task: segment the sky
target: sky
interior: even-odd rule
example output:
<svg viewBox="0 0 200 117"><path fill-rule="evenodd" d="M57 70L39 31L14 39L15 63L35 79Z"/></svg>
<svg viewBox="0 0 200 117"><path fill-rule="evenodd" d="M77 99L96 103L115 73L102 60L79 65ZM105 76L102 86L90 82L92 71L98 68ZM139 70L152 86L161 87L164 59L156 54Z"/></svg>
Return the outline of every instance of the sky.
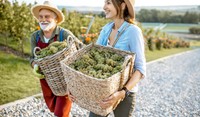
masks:
<svg viewBox="0 0 200 117"><path fill-rule="evenodd" d="M200 0L135 0L135 6L166 6L183 5L200 5ZM58 5L73 6L98 6L102 7L104 3L105 0L51 0L54 4ZM20 4L23 1L27 3L34 3L34 1L38 1L37 2L42 4L45 1L43 0L17 0ZM13 1L11 0L10 0L8 1Z"/></svg>

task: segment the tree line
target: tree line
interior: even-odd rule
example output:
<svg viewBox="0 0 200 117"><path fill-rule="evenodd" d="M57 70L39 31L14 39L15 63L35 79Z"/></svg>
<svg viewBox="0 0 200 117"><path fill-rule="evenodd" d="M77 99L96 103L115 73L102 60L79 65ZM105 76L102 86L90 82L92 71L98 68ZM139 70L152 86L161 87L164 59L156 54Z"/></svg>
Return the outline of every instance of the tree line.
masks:
<svg viewBox="0 0 200 117"><path fill-rule="evenodd" d="M32 4L26 4L24 1L21 5L16 0L11 3L7 0L0 0L0 41L7 45L8 47L8 42L12 42L15 41L18 45L18 50L20 50L23 54L24 52L24 44L30 41L31 32L32 33L40 28L38 24L32 15L30 10L32 6ZM98 34L101 30L101 28L110 20L108 20L101 16L106 14L91 14L93 13L83 14L81 13L76 11L70 12L66 12L68 11L64 8L63 7L62 11L65 17L65 21L61 24L62 27L67 29L71 31L75 36L79 38L79 39L84 38L89 41L90 41L92 37L94 42L98 36ZM149 22L161 21L158 16L162 14L163 22L164 20L168 21L163 17L168 16L165 14L171 14L167 11L163 13L160 13L164 11L158 11L156 10L150 14L149 15L149 11L143 10L139 11L141 12L145 12L140 14L142 14L142 16L137 16L137 18L144 17L142 18L146 18L150 21ZM85 31L81 30L85 28L81 28L83 27L88 27L89 24L91 20L91 18L87 17L85 17L89 15L95 18L94 24L93 22L90 32L89 31L90 35L84 35ZM144 36L146 36L145 32L149 32L144 30L143 29ZM195 16L190 16L190 18L194 17ZM150 20L151 18L154 19L155 20ZM142 19L138 21L142 22ZM189 14L191 13L187 13L185 14Z"/></svg>
<svg viewBox="0 0 200 117"><path fill-rule="evenodd" d="M12 3L7 0L0 0L0 36L3 37L0 41L6 43L4 44L8 45L8 39L12 39L12 41L16 41L21 52L24 53L24 44L29 38L30 40L31 33L38 30L39 29L39 25L38 24L32 15L30 10L33 5L31 4L27 4L24 2L21 4L16 0L12 2ZM75 36L79 37L81 34L81 27L87 27L89 24L91 19L80 13L75 11L71 12L67 12L65 8L63 8L62 11L65 17L65 21L61 24L62 27L67 29L71 31ZM107 20L98 16L99 15L87 14L95 17L95 21L91 28L90 33L93 33L100 32L102 26L106 24ZM37 4L36 2L33 4Z"/></svg>
<svg viewBox="0 0 200 117"><path fill-rule="evenodd" d="M196 23L196 24L200 22L200 13L194 12L188 12L188 11L183 14L173 13L173 11L158 10L154 9L149 10L147 9L141 9L136 15L137 20L140 22L151 22L168 23Z"/></svg>

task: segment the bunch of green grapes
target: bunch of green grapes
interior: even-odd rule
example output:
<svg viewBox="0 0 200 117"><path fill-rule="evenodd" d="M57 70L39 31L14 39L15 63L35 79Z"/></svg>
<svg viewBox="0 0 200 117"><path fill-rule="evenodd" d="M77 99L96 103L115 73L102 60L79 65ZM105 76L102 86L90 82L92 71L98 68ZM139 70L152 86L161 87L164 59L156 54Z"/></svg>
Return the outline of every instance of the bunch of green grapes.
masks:
<svg viewBox="0 0 200 117"><path fill-rule="evenodd" d="M74 68L74 69L83 73L90 76L97 78L104 79L109 77L118 72L122 70L122 65L124 61L124 57L113 52L106 50L105 51L97 49L98 48L93 47L88 53L84 54L81 58L76 60L72 63L71 62L70 67Z"/></svg>
<svg viewBox="0 0 200 117"><path fill-rule="evenodd" d="M67 47L67 42L63 41L63 42L56 41L52 43L47 47L43 49L41 49L41 50L36 52L36 54L38 57L36 58L43 58L50 55L54 54L62 50Z"/></svg>

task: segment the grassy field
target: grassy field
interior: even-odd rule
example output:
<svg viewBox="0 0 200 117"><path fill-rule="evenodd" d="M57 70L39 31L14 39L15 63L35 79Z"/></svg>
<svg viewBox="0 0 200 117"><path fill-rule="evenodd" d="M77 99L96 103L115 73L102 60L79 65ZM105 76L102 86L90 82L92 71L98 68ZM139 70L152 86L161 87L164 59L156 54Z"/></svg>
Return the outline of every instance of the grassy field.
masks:
<svg viewBox="0 0 200 117"><path fill-rule="evenodd" d="M158 59L164 57L175 54L191 50L196 48L200 48L200 41L190 41L190 48L174 48L168 49L156 50L152 51L146 50L146 51L145 53L147 62Z"/></svg>
<svg viewBox="0 0 200 117"><path fill-rule="evenodd" d="M189 28L192 27L198 27L196 26L200 27L200 24L188 24L174 23L167 23L166 27L163 28L162 31L167 32L189 32ZM161 24L163 23L142 23L142 27L145 28L155 28L163 25Z"/></svg>
<svg viewBox="0 0 200 117"><path fill-rule="evenodd" d="M188 51L192 49L190 48L174 48L170 49L165 49L159 50L149 51L147 50L145 54L146 56L146 60L147 62L158 59L164 57L175 54L182 52Z"/></svg>
<svg viewBox="0 0 200 117"><path fill-rule="evenodd" d="M176 24L171 23L167 24L167 25L163 30L163 31L168 32L189 32L189 28L193 27L200 26L200 25L194 24Z"/></svg>
<svg viewBox="0 0 200 117"><path fill-rule="evenodd" d="M34 76L32 72L32 68L30 66L28 61L21 58L15 56L11 54L7 54L1 51L0 52L0 90L0 105L6 103L19 99L36 94L40 92L39 80L35 77Z"/></svg>

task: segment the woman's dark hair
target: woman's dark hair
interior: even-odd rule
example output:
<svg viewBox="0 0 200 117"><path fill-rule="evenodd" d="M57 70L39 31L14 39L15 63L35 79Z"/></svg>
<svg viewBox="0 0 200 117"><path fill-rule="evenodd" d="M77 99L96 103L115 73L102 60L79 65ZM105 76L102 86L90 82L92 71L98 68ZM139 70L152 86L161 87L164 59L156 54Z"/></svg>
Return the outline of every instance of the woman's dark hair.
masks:
<svg viewBox="0 0 200 117"><path fill-rule="evenodd" d="M124 20L132 24L136 23L133 21L135 20L131 18L129 14L127 6L125 8L124 13L121 7L121 4L125 1L123 0L112 0L112 2L117 11L117 15L121 18L124 18Z"/></svg>

